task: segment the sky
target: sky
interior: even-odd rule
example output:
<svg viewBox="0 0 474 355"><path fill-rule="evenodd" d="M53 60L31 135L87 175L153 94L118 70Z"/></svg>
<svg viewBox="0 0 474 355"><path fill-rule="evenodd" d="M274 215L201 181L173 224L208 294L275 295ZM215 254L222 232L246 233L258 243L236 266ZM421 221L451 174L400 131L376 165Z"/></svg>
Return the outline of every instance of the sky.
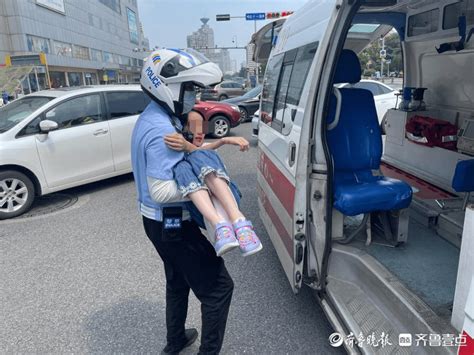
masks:
<svg viewBox="0 0 474 355"><path fill-rule="evenodd" d="M233 16L243 16L247 13L260 12L295 11L305 4L308 0L138 0L139 14L144 29L145 35L150 41L150 46L186 48L186 37L201 27L200 17L210 17L209 26L214 29L215 45L220 46L235 46L235 40L238 46L245 46L249 41L254 30L254 22L239 18L223 22L215 22L216 14L229 14ZM245 61L245 51L241 49L230 49L231 58L236 60L237 68ZM269 21L257 21L257 30Z"/></svg>

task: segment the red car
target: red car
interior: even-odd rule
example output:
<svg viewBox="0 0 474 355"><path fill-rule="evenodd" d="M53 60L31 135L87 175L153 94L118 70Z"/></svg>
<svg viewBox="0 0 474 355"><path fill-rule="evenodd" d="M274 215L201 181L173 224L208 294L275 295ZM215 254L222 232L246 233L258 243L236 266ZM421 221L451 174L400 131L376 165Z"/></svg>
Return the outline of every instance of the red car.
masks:
<svg viewBox="0 0 474 355"><path fill-rule="evenodd" d="M224 137L228 135L231 129L239 125L240 121L240 111L237 105L211 101L197 101L193 109L201 114L204 118L204 122L203 127L204 133L209 134L216 138Z"/></svg>

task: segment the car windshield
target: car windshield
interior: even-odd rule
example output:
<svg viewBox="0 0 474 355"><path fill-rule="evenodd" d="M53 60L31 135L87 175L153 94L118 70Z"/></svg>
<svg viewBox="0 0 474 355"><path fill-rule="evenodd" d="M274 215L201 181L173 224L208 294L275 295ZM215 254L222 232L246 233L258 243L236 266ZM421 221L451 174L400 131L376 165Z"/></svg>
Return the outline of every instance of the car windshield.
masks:
<svg viewBox="0 0 474 355"><path fill-rule="evenodd" d="M261 92L262 88L261 86L258 86L249 91L245 94L242 96L245 98L253 98L257 96Z"/></svg>
<svg viewBox="0 0 474 355"><path fill-rule="evenodd" d="M25 97L12 102L1 108L0 109L0 133L6 132L20 122L29 115L40 107L48 102L53 99L50 97L42 97L37 96L33 97Z"/></svg>

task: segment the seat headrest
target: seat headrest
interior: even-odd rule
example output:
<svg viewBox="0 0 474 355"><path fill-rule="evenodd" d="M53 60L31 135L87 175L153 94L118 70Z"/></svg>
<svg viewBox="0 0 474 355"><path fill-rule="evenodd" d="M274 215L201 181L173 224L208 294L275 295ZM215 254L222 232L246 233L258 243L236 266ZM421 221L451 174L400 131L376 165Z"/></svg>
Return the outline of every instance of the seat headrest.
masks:
<svg viewBox="0 0 474 355"><path fill-rule="evenodd" d="M353 84L359 82L361 79L361 66L358 58L355 52L347 49L343 49L337 66L333 84L344 83L349 83Z"/></svg>

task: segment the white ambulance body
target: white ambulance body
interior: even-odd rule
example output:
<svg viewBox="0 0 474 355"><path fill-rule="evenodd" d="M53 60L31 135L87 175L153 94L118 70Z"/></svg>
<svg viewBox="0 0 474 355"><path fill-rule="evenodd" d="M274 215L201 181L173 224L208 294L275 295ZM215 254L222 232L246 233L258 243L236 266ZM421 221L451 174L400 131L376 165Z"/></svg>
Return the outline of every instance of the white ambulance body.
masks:
<svg viewBox="0 0 474 355"><path fill-rule="evenodd" d="M346 348L349 352L400 354L422 353L474 353L474 287L471 283L474 269L474 206L469 203L469 193L474 187L474 40L467 40L474 25L474 0L457 1L453 0L367 0L363 1L335 0L310 2L285 21L277 38L269 38L275 44L268 59L260 105L258 183L260 214L291 286L296 294L305 284L313 289L335 330L344 336ZM344 83L356 84L361 78L361 68L356 55L370 43L389 33L393 28L400 36L404 62L404 87L427 88L423 105L415 100L404 108L388 110L384 122L384 136L378 124L373 98L368 91L347 86L337 90ZM410 139L405 126L416 116L436 118L457 127L457 136L448 135L433 146ZM371 335L381 339L378 344L368 341ZM350 344L351 335L357 344Z"/></svg>

